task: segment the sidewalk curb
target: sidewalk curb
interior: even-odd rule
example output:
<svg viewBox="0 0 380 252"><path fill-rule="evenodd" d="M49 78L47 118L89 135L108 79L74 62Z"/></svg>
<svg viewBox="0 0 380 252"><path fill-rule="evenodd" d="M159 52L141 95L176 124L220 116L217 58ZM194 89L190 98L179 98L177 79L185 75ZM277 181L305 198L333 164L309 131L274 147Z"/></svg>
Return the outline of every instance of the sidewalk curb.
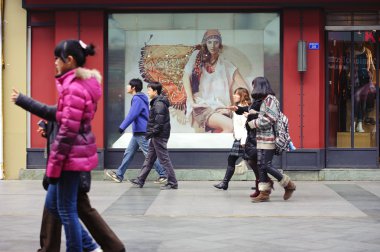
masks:
<svg viewBox="0 0 380 252"><path fill-rule="evenodd" d="M380 181L380 169L355 169L344 168L340 169L323 169L319 171L285 171L293 180L297 181L373 181ZM220 180L224 177L225 169L178 169L174 171L178 180L187 181L216 181ZM19 176L19 180L29 180L42 179L45 169L20 169ZM254 180L255 178L252 171L249 171L242 175L234 175L232 179L236 181ZM103 170L94 170L92 173L92 179L100 181L109 179L106 177ZM135 178L138 174L139 169L129 169L126 174L126 178ZM148 180L155 180L158 176L154 170L149 175Z"/></svg>

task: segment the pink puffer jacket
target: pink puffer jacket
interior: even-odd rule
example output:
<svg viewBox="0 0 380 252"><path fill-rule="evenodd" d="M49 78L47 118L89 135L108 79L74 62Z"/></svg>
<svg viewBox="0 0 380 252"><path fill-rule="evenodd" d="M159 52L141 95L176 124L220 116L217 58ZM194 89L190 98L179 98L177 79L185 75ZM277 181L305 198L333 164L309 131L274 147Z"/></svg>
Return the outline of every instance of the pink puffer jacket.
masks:
<svg viewBox="0 0 380 252"><path fill-rule="evenodd" d="M100 84L101 80L101 76L98 71L81 68L76 68L57 78L56 83L59 96L57 107L56 118L59 128L57 135L53 143L52 143L46 171L47 176L53 178L59 178L62 171L90 171L96 167L98 163L97 149L95 141L95 137L91 131L91 122L94 117L97 107L97 102L100 98L102 93Z"/></svg>

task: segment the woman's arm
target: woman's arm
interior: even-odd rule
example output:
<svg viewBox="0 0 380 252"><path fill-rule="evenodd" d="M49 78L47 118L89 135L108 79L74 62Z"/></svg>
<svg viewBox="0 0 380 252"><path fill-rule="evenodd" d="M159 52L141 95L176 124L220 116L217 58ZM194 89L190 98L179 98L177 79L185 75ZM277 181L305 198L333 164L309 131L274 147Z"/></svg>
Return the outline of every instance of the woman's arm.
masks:
<svg viewBox="0 0 380 252"><path fill-rule="evenodd" d="M269 129L273 126L276 121L277 120L279 111L275 102L272 98L268 97L262 103L260 108L260 112L258 118L250 121L249 120L248 124L250 128L258 128L264 130Z"/></svg>
<svg viewBox="0 0 380 252"><path fill-rule="evenodd" d="M244 112L248 112L249 108L249 106L243 106L245 107L239 106L237 106L237 110L234 112L239 115L245 114L244 113Z"/></svg>
<svg viewBox="0 0 380 252"><path fill-rule="evenodd" d="M22 93L18 93L18 95L15 101L15 104L19 106L29 112L39 117L49 121L55 121L56 110L56 106L55 105L51 106L47 105L36 100L30 97L23 95Z"/></svg>
<svg viewBox="0 0 380 252"><path fill-rule="evenodd" d="M186 95L186 117L189 119L192 113L194 105L196 105L194 99L191 87L190 78L189 74L185 72L183 74L182 82L183 80L183 85L185 89Z"/></svg>
<svg viewBox="0 0 380 252"><path fill-rule="evenodd" d="M192 106L194 104L194 100L191 87L190 81L190 77L188 73L184 72L183 75L182 81L184 86L187 98L186 102L187 104Z"/></svg>

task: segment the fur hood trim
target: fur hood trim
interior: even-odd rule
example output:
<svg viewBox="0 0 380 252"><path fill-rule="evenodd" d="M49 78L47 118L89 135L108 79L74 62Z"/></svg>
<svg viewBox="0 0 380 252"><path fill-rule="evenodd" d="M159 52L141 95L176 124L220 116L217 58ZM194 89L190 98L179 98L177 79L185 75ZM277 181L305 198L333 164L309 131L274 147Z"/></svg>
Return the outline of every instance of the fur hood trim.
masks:
<svg viewBox="0 0 380 252"><path fill-rule="evenodd" d="M79 79L83 79L95 78L101 85L102 77L99 71L95 69L77 68L76 73L75 71L75 76Z"/></svg>

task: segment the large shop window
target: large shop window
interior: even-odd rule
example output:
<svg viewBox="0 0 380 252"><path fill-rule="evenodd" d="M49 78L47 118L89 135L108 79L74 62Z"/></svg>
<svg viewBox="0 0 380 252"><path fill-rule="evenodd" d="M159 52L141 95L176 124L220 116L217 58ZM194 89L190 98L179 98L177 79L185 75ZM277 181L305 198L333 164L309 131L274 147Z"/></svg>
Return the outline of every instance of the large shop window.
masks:
<svg viewBox="0 0 380 252"><path fill-rule="evenodd" d="M170 109L172 132L168 145L169 148L230 148L233 137L231 131L226 131L227 126L232 125L231 113L225 107L231 105L233 91L238 87L244 87L251 91L252 80L259 76L266 76L270 81L278 97L280 97L280 18L278 13L259 13L243 14L239 13L159 14L117 14L109 14L108 23L108 54L106 125L107 148L125 148L131 136L131 126L122 136L118 132L118 128L130 109L132 95L126 93L126 86L131 78L141 78L144 82L144 93L148 82L157 81L161 82L172 105ZM221 120L210 120L214 113L222 114Z"/></svg>
<svg viewBox="0 0 380 252"><path fill-rule="evenodd" d="M379 82L378 75L378 51L379 39L378 32L371 30L363 31L354 31L328 32L328 90L329 94L328 99L329 133L329 147L346 148L369 148L377 146L376 124L378 124L378 86Z"/></svg>

